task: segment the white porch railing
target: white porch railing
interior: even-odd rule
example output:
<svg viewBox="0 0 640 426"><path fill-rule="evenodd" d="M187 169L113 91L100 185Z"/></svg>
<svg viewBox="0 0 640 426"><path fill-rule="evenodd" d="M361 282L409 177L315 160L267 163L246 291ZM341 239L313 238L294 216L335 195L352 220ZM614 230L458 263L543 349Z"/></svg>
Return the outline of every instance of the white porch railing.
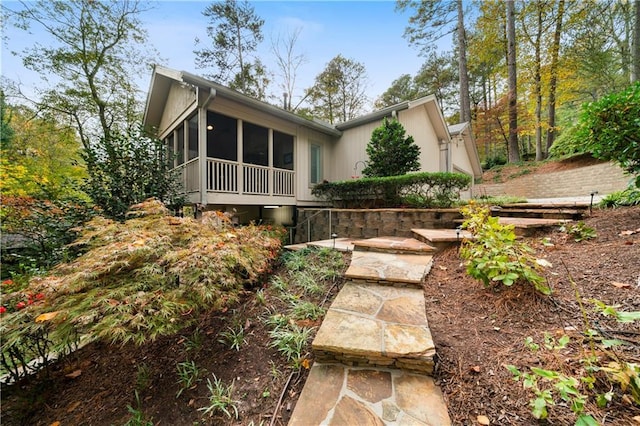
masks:
<svg viewBox="0 0 640 426"><path fill-rule="evenodd" d="M274 195L283 196L294 196L294 181L295 173L294 171L279 169L273 169L274 182L273 191Z"/></svg>
<svg viewBox="0 0 640 426"><path fill-rule="evenodd" d="M186 163L180 165L173 170L178 173L186 193L197 192L199 191L199 159L195 158Z"/></svg>
<svg viewBox="0 0 640 426"><path fill-rule="evenodd" d="M269 168L264 166L248 165L243 165L243 193L257 195L269 195Z"/></svg>
<svg viewBox="0 0 640 426"><path fill-rule="evenodd" d="M230 193L238 193L238 163L229 161L216 159L217 160L207 159L207 191Z"/></svg>
<svg viewBox="0 0 640 426"><path fill-rule="evenodd" d="M295 171L280 169L275 169L264 166L259 166L247 164L243 164L241 168L239 163L220 159L207 158L207 169L206 190L210 192L258 195L288 196L293 197L295 193L294 183L295 179ZM242 188L240 188L239 181L239 172L242 173ZM273 183L273 188L270 190L270 179Z"/></svg>

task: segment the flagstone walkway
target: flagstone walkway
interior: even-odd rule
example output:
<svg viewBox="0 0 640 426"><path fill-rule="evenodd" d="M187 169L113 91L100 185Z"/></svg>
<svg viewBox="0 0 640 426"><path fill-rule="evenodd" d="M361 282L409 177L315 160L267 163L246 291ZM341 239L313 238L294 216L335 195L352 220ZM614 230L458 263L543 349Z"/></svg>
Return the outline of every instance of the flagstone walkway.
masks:
<svg viewBox="0 0 640 426"><path fill-rule="evenodd" d="M433 372L435 349L426 316L422 283L432 264L433 245L411 238L382 237L366 240L348 241L354 250L351 263L345 274L347 281L330 307L312 345L316 360L289 422L289 426L342 425L390 425L443 426L451 424L446 406L440 390L429 375Z"/></svg>

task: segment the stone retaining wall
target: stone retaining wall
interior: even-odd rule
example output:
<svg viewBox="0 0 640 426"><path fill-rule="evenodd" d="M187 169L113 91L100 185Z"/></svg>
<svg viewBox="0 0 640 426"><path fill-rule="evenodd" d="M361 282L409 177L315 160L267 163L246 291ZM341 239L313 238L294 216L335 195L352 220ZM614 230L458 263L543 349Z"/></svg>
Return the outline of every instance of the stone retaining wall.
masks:
<svg viewBox="0 0 640 426"><path fill-rule="evenodd" d="M457 209L334 209L298 208L298 224L294 241L296 243L311 241L330 239L332 233L336 233L339 238L370 238L385 236L412 237L411 228L427 228L431 229L454 228L458 225L455 221L463 218ZM306 221L311 217L310 223Z"/></svg>
<svg viewBox="0 0 640 426"><path fill-rule="evenodd" d="M604 195L627 188L630 180L629 176L624 174L621 168L613 163L610 162L568 170L544 174L526 175L512 179L504 183L488 183L478 184L473 187L473 197L479 197L484 195L491 196L509 195L530 198L546 198L587 196L593 191L597 191L600 195Z"/></svg>

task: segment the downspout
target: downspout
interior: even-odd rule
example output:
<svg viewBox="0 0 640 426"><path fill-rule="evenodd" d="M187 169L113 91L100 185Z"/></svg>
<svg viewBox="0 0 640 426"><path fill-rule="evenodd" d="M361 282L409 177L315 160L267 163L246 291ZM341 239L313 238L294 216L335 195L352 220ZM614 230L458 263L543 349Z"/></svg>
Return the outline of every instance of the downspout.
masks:
<svg viewBox="0 0 640 426"><path fill-rule="evenodd" d="M207 205L207 155L207 109L209 104L213 101L216 96L216 90L210 87L209 92L203 102L200 102L202 89L203 88L197 87L198 110L199 118L198 146L199 156L200 178L199 192L200 194L200 203L203 207Z"/></svg>

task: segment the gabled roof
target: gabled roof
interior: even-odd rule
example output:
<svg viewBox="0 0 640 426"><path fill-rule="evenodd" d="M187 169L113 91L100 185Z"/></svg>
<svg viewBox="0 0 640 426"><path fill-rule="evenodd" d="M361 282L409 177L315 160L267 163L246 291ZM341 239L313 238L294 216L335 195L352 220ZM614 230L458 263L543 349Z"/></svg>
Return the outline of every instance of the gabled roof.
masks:
<svg viewBox="0 0 640 426"><path fill-rule="evenodd" d="M424 107L435 130L439 140L450 141L450 136L446 126L446 122L437 102L435 95L430 95L411 101L406 101L384 108L354 119L336 125L336 128L343 131L348 129L379 120L385 117L403 110L411 109L420 106Z"/></svg>
<svg viewBox="0 0 640 426"><path fill-rule="evenodd" d="M143 121L144 126L155 127L159 125L162 115L172 84L176 82L200 88L210 93L214 97L219 96L259 110L266 113L299 125L307 127L328 135L338 137L343 133L329 124L316 120L309 120L288 111L261 101L251 98L231 89L209 80L184 71L179 71L156 65L154 69L148 93Z"/></svg>
<svg viewBox="0 0 640 426"><path fill-rule="evenodd" d="M473 169L474 177L478 178L482 176L482 169L479 156L470 123L468 122L464 122L448 126L449 132L452 136L460 136L463 140Z"/></svg>

